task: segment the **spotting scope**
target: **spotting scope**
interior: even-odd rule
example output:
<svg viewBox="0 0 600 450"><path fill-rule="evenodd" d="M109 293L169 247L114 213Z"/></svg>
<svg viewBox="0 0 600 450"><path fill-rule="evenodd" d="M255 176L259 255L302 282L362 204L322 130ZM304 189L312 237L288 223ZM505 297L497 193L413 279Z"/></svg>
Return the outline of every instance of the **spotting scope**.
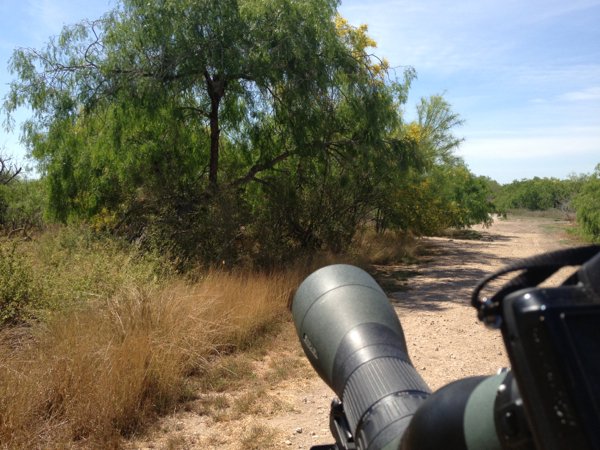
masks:
<svg viewBox="0 0 600 450"><path fill-rule="evenodd" d="M590 246L550 253L518 262L482 281L475 291L472 302L484 324L501 329L512 368L499 370L495 375L470 377L454 381L433 393L411 363L401 324L384 291L366 271L350 265L331 265L318 270L306 278L296 291L292 305L292 314L299 339L307 357L316 371L337 396L331 404L330 428L336 443L312 448L337 450L522 449L600 449L600 246ZM580 269L557 288L542 288L537 285L565 265L581 265ZM500 274L513 272L519 273L492 297L478 300L483 287Z"/></svg>
<svg viewBox="0 0 600 450"><path fill-rule="evenodd" d="M371 276L359 268L348 265L334 265L320 269L308 277L297 290L292 306L292 313L301 344L308 358L317 372L342 401L343 409L354 440L362 448L398 448L399 442L414 413L429 395L431 391L413 366L409 358L402 328L398 319L384 292ZM331 431L343 440L346 436L346 423L333 423L336 429ZM336 414L337 418L343 419L343 415Z"/></svg>

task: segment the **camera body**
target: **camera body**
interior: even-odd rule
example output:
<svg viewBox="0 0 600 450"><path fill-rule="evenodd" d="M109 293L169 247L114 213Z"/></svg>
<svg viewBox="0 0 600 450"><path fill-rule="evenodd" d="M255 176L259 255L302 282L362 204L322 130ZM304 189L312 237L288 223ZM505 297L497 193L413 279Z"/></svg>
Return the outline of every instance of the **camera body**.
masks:
<svg viewBox="0 0 600 450"><path fill-rule="evenodd" d="M503 302L502 334L532 433L538 446L545 449L586 448L600 448L600 299L593 298L593 293L581 284L551 288L530 288L508 295Z"/></svg>

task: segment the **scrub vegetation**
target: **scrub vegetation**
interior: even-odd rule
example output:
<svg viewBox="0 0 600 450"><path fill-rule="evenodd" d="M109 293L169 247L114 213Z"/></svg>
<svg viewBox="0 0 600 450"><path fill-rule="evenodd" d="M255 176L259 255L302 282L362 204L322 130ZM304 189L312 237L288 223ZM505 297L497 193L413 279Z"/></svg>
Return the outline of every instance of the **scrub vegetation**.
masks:
<svg viewBox="0 0 600 450"><path fill-rule="evenodd" d="M21 134L39 175L29 180L7 155L0 155L0 444L4 448L78 447L115 448L123 438L137 433L156 417L169 412L191 395L191 384L205 392L218 392L237 382L231 373L251 375L252 369L227 371L224 360L268 341L288 317L287 308L296 285L311 269L329 262L347 261L361 265L390 263L414 257L417 237L491 222L491 213L512 208L563 207L573 208L584 232L599 239L598 172L563 183L541 181L503 186L473 174L455 152L462 140L455 134L463 121L441 94L421 99L412 122L404 118L405 101L416 72L411 68L397 69L377 55L366 26L353 27L337 13L337 0L121 0L105 16L66 27L42 49L16 49L9 66L15 77L2 108L8 125L21 106L33 111ZM247 439L269 441L273 436L268 428L255 428ZM285 377L283 366L271 376ZM254 407L250 398L238 409ZM539 191L538 203L528 197Z"/></svg>
<svg viewBox="0 0 600 450"><path fill-rule="evenodd" d="M494 192L494 203L498 212L504 215L508 212L521 213L525 211L532 213L542 213L575 222L580 235L587 240L594 242L600 242L600 163L592 174L573 175L567 179L561 180L553 178L536 178L528 180L516 180L509 184L501 186L492 183L491 188Z"/></svg>

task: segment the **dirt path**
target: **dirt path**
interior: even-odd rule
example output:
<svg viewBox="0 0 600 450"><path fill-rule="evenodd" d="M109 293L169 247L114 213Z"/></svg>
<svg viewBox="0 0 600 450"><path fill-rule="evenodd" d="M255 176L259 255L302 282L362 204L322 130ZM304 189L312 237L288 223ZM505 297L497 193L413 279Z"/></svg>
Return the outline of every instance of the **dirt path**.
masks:
<svg viewBox="0 0 600 450"><path fill-rule="evenodd" d="M569 245L568 239L561 231L561 223L549 219L515 218L495 222L490 229L476 228L470 239L431 238L426 240L426 257L414 266L377 266L376 278L390 295L404 329L411 359L430 387L434 390L455 379L471 375L491 374L508 364L499 332L487 330L476 319L475 311L468 304L471 290L483 276L517 259ZM257 382L240 390L225 393L215 399L200 395L179 412L161 420L158 429L141 439L128 442L127 448L212 448L216 449L277 448L308 449L312 445L332 442L328 427L328 414L332 392L313 372L303 356L290 323L267 354L256 357L252 362ZM240 399L248 399L246 409Z"/></svg>

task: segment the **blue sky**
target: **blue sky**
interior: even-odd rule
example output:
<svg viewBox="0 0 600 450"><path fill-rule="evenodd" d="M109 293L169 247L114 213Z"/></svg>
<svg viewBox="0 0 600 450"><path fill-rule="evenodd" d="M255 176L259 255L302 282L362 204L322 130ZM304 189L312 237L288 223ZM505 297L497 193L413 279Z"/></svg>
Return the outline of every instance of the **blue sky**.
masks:
<svg viewBox="0 0 600 450"><path fill-rule="evenodd" d="M378 42L377 55L385 58L395 67L411 66L416 69L418 77L413 84L406 110L407 118L414 116L414 106L421 97L442 93L466 122L456 133L465 139L458 152L475 174L489 176L503 183L535 176L564 178L573 173L591 173L600 159L600 0L412 0L344 0L340 8L341 14L354 24L368 23L370 35ZM85 18L97 18L116 4L113 0L0 0L0 97L4 97L10 77L6 68L14 47L40 47L65 24L73 23ZM18 132L7 134L0 133L0 151L21 159L25 152L18 143ZM26 116L25 110L17 118Z"/></svg>

